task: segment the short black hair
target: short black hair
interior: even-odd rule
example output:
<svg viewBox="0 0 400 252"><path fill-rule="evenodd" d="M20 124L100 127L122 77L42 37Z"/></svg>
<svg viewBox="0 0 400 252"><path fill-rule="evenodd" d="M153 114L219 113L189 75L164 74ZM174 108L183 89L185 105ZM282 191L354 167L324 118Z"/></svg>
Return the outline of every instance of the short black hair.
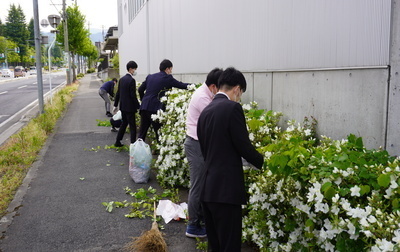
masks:
<svg viewBox="0 0 400 252"><path fill-rule="evenodd" d="M130 68L135 69L139 68L138 67L137 63L134 61L129 61L126 66L127 70L129 71Z"/></svg>
<svg viewBox="0 0 400 252"><path fill-rule="evenodd" d="M207 86L211 86L209 85L214 84L217 86L218 86L218 80L223 71L222 69L218 68L213 68L215 69L211 70L207 76L206 80L205 82Z"/></svg>
<svg viewBox="0 0 400 252"><path fill-rule="evenodd" d="M228 90L232 89L233 87L239 85L241 90L244 92L246 91L247 84L244 76L241 72L237 70L233 67L230 67L223 71L218 80L218 89L220 89L223 87L227 89Z"/></svg>
<svg viewBox="0 0 400 252"><path fill-rule="evenodd" d="M112 81L114 82L118 82L117 78L113 78Z"/></svg>
<svg viewBox="0 0 400 252"><path fill-rule="evenodd" d="M160 64L159 69L160 71L164 71L168 68L173 67L173 65L171 61L167 59L164 59Z"/></svg>

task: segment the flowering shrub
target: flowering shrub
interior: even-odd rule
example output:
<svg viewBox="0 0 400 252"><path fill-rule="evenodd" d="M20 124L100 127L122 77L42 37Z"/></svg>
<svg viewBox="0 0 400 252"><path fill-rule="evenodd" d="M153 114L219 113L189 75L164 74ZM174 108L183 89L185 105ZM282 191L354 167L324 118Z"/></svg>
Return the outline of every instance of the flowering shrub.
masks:
<svg viewBox="0 0 400 252"><path fill-rule="evenodd" d="M257 103L243 105L249 132L249 137L260 153L264 155L264 167L260 171L245 167L246 184L250 196L248 204L244 208L245 216L243 220L243 240L254 242L262 251L395 251L400 249L400 190L399 186L400 180L399 158L391 157L385 150L367 150L363 145L362 138L350 134L346 140L335 140L322 136L320 141L315 138L316 121L305 119L302 125L294 121L288 121L286 131L279 126L282 113L257 109ZM190 90L172 90L166 95L167 107L165 112L160 112L154 117L164 124L160 133L160 154L156 162L158 170L157 178L162 186L189 186L189 174L188 165L184 152L186 110L195 86L191 85Z"/></svg>
<svg viewBox="0 0 400 252"><path fill-rule="evenodd" d="M159 110L156 115L151 116L153 120L157 120L164 125L160 128L159 139L160 143L157 147L159 150L159 155L154 166L158 168L157 179L162 187L175 187L180 186L185 187L189 187L190 178L189 175L189 167L184 150L184 143L186 135L186 112L193 92L196 88L196 85L189 85L188 90L176 89L166 92L166 96L161 98L162 102L166 103L166 107L165 111Z"/></svg>
<svg viewBox="0 0 400 252"><path fill-rule="evenodd" d="M277 134L270 144L259 149L264 153L266 168L261 172L253 175L249 184L250 201L246 207L247 213L243 220L244 227L243 238L257 244L262 251L307 251L312 250L335 251L394 251L399 249L400 235L399 218L399 160L389 156L387 152L382 150L366 150L361 139L351 134L347 140L335 141L323 136L320 145L313 136L313 124L301 126L290 120L287 130Z"/></svg>

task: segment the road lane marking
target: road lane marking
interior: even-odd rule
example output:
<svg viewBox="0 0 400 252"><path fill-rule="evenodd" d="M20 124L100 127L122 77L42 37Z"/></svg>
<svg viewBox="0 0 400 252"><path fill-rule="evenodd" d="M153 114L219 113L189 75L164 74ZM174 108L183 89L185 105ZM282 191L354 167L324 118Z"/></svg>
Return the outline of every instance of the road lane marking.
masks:
<svg viewBox="0 0 400 252"><path fill-rule="evenodd" d="M10 117L5 121L1 123L0 124L0 128L2 127L10 121L12 120L20 114L24 113L25 111L29 109L29 111L33 110L34 108L38 107L38 99L35 100L25 107ZM54 92L63 87L66 85L66 81L65 81L58 85L57 86L57 87L52 90ZM44 98L45 98L50 95L50 91L48 91L48 92L44 94ZM7 90L6 92L8 92Z"/></svg>
<svg viewBox="0 0 400 252"><path fill-rule="evenodd" d="M9 92L7 91L3 91L5 92L0 92L0 96L2 94L5 94Z"/></svg>
<svg viewBox="0 0 400 252"><path fill-rule="evenodd" d="M21 89L27 87L27 85L22 86L18 87L18 89Z"/></svg>
<svg viewBox="0 0 400 252"><path fill-rule="evenodd" d="M0 118L4 117L8 117L10 115L0 115Z"/></svg>

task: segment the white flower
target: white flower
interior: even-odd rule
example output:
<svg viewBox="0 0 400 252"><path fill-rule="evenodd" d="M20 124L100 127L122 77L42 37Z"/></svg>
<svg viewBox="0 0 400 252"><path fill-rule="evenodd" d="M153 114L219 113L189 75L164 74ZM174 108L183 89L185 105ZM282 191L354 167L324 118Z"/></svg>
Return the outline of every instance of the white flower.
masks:
<svg viewBox="0 0 400 252"><path fill-rule="evenodd" d="M254 134L252 133L250 133L249 136L250 141L254 141L255 137L254 139Z"/></svg>
<svg viewBox="0 0 400 252"><path fill-rule="evenodd" d="M392 238L392 242L393 241L398 244L400 244L400 229L398 229L394 231L394 237Z"/></svg>
<svg viewBox="0 0 400 252"><path fill-rule="evenodd" d="M368 219L362 218L359 223L363 226L365 227L369 227L370 225L367 220Z"/></svg>
<svg viewBox="0 0 400 252"><path fill-rule="evenodd" d="M250 110L251 109L251 105L249 104L245 104L242 106L244 110Z"/></svg>
<svg viewBox="0 0 400 252"><path fill-rule="evenodd" d="M329 242L326 242L325 245L325 251L329 251L334 252L335 250L335 248L333 244Z"/></svg>
<svg viewBox="0 0 400 252"><path fill-rule="evenodd" d="M383 196L387 199L391 199L390 198L392 195L392 188L389 187L385 192L386 192L386 195Z"/></svg>
<svg viewBox="0 0 400 252"><path fill-rule="evenodd" d="M311 134L311 129L307 129L304 131L305 135L306 136L310 136Z"/></svg>
<svg viewBox="0 0 400 252"><path fill-rule="evenodd" d="M361 188L356 185L354 187L350 188L351 194L351 196L355 196L360 197L360 190Z"/></svg>
<svg viewBox="0 0 400 252"><path fill-rule="evenodd" d="M377 222L377 219L372 215L371 215L368 217L368 221L371 223L373 223Z"/></svg>
<svg viewBox="0 0 400 252"><path fill-rule="evenodd" d="M332 197L332 201L333 203L337 203L340 198L339 194L336 193L334 197Z"/></svg>
<svg viewBox="0 0 400 252"><path fill-rule="evenodd" d="M376 243L381 251L384 252L386 252L393 251L394 245L394 244L390 243L392 242L385 240L387 239L379 240L381 239L376 239L377 243Z"/></svg>
<svg viewBox="0 0 400 252"><path fill-rule="evenodd" d="M272 153L268 151L264 153L264 155L265 159L269 159L272 155Z"/></svg>
<svg viewBox="0 0 400 252"><path fill-rule="evenodd" d="M398 185L396 181L396 178L393 178L391 181L391 183L390 188L395 189L399 186Z"/></svg>

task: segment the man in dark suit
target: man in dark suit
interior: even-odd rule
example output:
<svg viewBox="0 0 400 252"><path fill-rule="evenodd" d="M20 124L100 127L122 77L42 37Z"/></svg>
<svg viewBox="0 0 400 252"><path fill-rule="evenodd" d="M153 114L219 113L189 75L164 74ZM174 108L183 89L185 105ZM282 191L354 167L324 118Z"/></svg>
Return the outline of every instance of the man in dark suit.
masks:
<svg viewBox="0 0 400 252"><path fill-rule="evenodd" d="M166 91L170 90L174 87L186 90L188 83L183 83L173 78L172 73L173 64L170 60L164 59L160 64L159 68L160 72L153 74L147 76L146 79L138 89L141 101L140 112L141 117L140 128L138 138L145 140L148 129L152 125L155 132L157 141L158 141L158 131L161 126L161 124L151 119L151 115L156 114L158 109L165 109L163 105L159 99L164 96Z"/></svg>
<svg viewBox="0 0 400 252"><path fill-rule="evenodd" d="M215 96L212 102L204 109L199 118L197 128L197 132L201 150L205 160L206 176L201 198L203 204L209 248L213 251L235 252L241 250L242 220L242 212L241 205L246 204L247 198L245 190L242 157L257 168L261 168L263 164L263 157L252 145L249 138L242 106L238 103L242 94L246 89L246 81L242 73L234 68L227 68L221 75L218 81L219 92Z"/></svg>
<svg viewBox="0 0 400 252"><path fill-rule="evenodd" d="M136 71L138 66L135 61L129 61L126 66L128 72L124 77L120 78L116 95L114 105L114 112L116 112L119 103L122 116L122 123L119 129L117 136L116 141L114 145L117 147L122 147L123 145L121 141L125 133L126 129L129 123L130 131L130 135L131 143L134 143L136 139L136 131L135 114L140 106L136 94L136 82L133 76L136 75Z"/></svg>

